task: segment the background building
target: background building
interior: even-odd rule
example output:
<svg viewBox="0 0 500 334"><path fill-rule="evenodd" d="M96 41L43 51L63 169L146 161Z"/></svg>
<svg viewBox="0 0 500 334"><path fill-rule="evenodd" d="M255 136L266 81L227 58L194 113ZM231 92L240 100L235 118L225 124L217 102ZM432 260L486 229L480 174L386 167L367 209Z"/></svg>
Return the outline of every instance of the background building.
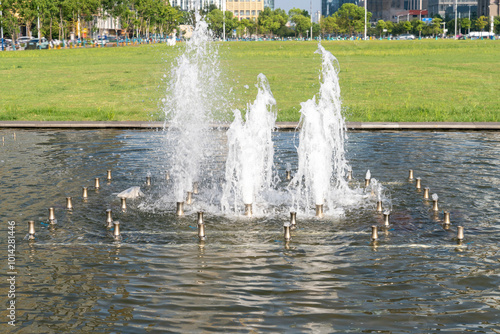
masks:
<svg viewBox="0 0 500 334"><path fill-rule="evenodd" d="M489 18L497 16L500 16L500 1L498 0L478 0L477 5L478 16L485 16Z"/></svg>
<svg viewBox="0 0 500 334"><path fill-rule="evenodd" d="M196 6L196 1L194 0L169 0L171 6L174 7L179 7L181 10L186 11L194 10ZM202 9L207 8L212 4L218 7L219 9L224 10L225 6L226 0L199 0L199 8L197 9Z"/></svg>
<svg viewBox="0 0 500 334"><path fill-rule="evenodd" d="M242 1L226 0L226 10L233 12L234 17L236 17L240 20L242 19L255 20L257 19L261 11L263 11L265 2L263 0L247 1ZM274 0L273 3L274 6Z"/></svg>
<svg viewBox="0 0 500 334"><path fill-rule="evenodd" d="M273 7L275 6L274 4L274 0L263 0L264 2L264 8L268 8L268 7L272 10L276 9Z"/></svg>
<svg viewBox="0 0 500 334"><path fill-rule="evenodd" d="M454 8L455 0L428 0L429 17L432 17L437 14L444 18L451 16L454 16ZM478 0L458 0L457 14L458 12L461 17L469 17L469 10L473 18L477 17L477 8Z"/></svg>

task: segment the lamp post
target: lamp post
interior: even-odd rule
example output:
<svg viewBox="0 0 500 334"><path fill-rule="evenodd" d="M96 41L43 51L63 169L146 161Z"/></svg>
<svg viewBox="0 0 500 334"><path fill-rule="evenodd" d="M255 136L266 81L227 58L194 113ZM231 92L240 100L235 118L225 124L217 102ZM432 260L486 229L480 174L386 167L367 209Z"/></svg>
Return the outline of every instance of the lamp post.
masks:
<svg viewBox="0 0 500 334"><path fill-rule="evenodd" d="M469 6L469 18L468 16L469 20L469 27L468 32L470 38L470 34L471 20L470 22L471 14L471 5L467 5Z"/></svg>
<svg viewBox="0 0 500 334"><path fill-rule="evenodd" d="M226 6L225 8L225 3L223 0L222 4L223 14L223 40L225 43L226 39L226 35L225 18L225 12Z"/></svg>
<svg viewBox="0 0 500 334"><path fill-rule="evenodd" d="M0 20L2 23L2 25L0 27L0 37L1 51L4 51L4 42L3 25L3 13L1 9L0 10ZM1 0L0 1L0 7L1 5Z"/></svg>
<svg viewBox="0 0 500 334"><path fill-rule="evenodd" d="M457 39L457 6L458 8L457 4L457 0L454 0L455 18L455 34L454 39Z"/></svg>
<svg viewBox="0 0 500 334"><path fill-rule="evenodd" d="M313 38L313 17L312 4L312 0L310 2L310 12L311 26L310 30L311 42Z"/></svg>
<svg viewBox="0 0 500 334"><path fill-rule="evenodd" d="M38 39L38 44L40 51L41 49L41 42L40 25L39 5L37 8L37 23Z"/></svg>
<svg viewBox="0 0 500 334"><path fill-rule="evenodd" d="M368 39L367 38L367 0L364 0L364 9L365 13L364 28L364 40Z"/></svg>

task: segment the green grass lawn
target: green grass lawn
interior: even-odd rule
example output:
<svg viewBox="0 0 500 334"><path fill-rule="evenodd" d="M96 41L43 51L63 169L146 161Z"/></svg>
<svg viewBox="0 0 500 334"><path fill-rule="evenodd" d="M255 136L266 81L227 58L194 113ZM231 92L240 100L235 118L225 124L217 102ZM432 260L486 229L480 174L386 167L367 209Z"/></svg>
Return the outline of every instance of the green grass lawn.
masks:
<svg viewBox="0 0 500 334"><path fill-rule="evenodd" d="M341 41L323 42L323 46L338 58L341 70L339 75L345 117L350 121L453 121L462 122L485 121L500 121L500 41L486 41L422 40L418 41ZM136 47L0 52L0 120L158 120L163 117L159 102L168 88L162 76L167 75L175 59L182 51L183 46L148 45ZM278 121L297 121L300 116L300 103L312 98L318 92L321 57L313 52L318 48L316 42L229 42L220 44L220 61L224 74L230 108L244 109L247 103L254 100L256 93L255 85L258 73L264 73L268 79L279 108Z"/></svg>

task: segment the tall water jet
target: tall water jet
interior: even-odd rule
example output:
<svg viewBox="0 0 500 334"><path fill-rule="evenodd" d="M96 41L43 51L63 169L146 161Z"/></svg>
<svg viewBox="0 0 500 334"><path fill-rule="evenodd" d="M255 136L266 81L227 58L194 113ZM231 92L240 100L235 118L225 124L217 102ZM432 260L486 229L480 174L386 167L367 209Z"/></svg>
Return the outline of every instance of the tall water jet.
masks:
<svg viewBox="0 0 500 334"><path fill-rule="evenodd" d="M247 206L262 200L262 192L270 188L272 181L272 171L274 150L272 139L272 132L274 128L277 115L276 102L270 89L268 81L264 74L259 74L257 86L258 92L254 103L248 106L244 121L239 109L234 111L235 118L227 133L229 151L226 162L226 179L221 200L222 210L238 212L243 205Z"/></svg>
<svg viewBox="0 0 500 334"><path fill-rule="evenodd" d="M167 158L171 163L171 176L174 182L174 194L176 202L182 202L186 193L193 190L193 183L201 180L204 166L207 158L211 157L213 149L211 123L217 119L215 113L225 109L219 107L224 104L224 97L221 93L221 73L217 46L213 41L213 37L208 25L201 17L198 12L195 12L196 25L191 37L185 44L185 50L176 60L172 67L166 98L162 100L164 105L165 117L168 127L166 134L167 147L173 147L172 156Z"/></svg>
<svg viewBox="0 0 500 334"><path fill-rule="evenodd" d="M346 126L341 111L340 87L338 77L339 67L337 59L319 44L316 52L322 56L322 72L320 78L321 85L319 95L301 104L301 122L300 142L298 148L298 169L291 183L290 188L294 194L294 204L299 209L306 211L315 206L325 204L331 210L347 197L343 195L348 189L348 183L346 179L346 174L349 167L345 155Z"/></svg>

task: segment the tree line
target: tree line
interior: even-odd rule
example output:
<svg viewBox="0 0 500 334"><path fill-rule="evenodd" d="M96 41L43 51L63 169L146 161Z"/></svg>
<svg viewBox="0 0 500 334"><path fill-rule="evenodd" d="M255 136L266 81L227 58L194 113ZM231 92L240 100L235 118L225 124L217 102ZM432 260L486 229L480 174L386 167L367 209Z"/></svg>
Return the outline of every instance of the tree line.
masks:
<svg viewBox="0 0 500 334"><path fill-rule="evenodd" d="M96 21L96 17L103 19L111 19L117 28L119 22L122 34L129 37L148 36L152 34L169 35L184 24L194 24L195 16L193 12L186 12L171 6L168 1L160 0L1 0L0 10L4 13L0 19L0 24L8 37L17 37L21 27L25 27L26 35L38 35L38 18L40 22L40 34L50 39L67 39L72 32L77 37L84 35L79 27L89 27L87 37L97 34L102 36L103 32ZM214 5L207 6L202 12L215 36L223 37L225 28L226 36L244 37L257 34L272 37L308 37L312 27L313 37L328 35L344 35L353 36L364 32L365 18L364 8L348 2L329 17L322 17L319 23L312 23L310 15L307 11L296 8L291 9L288 13L281 9L272 10L265 7L256 20L242 19L240 20L229 11L223 12ZM436 16L429 25L418 19L396 23L380 20L373 25L368 24L368 34L380 36L393 34L412 33L419 35L436 35L442 33L443 18ZM470 29L483 31L489 24L488 18L482 17L472 20L463 17L457 23L462 32ZM500 17L495 17L495 31L500 34ZM446 23L449 32L454 31L454 19ZM369 21L373 14L368 12L367 17ZM119 29L115 29L116 36Z"/></svg>

